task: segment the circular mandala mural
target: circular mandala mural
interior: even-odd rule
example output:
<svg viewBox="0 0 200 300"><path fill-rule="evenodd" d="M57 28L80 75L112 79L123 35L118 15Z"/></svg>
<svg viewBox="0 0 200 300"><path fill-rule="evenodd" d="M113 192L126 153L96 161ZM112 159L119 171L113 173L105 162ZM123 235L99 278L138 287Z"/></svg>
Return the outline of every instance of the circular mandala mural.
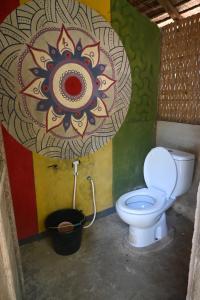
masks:
<svg viewBox="0 0 200 300"><path fill-rule="evenodd" d="M1 65L0 97L1 107L0 114L2 123L19 142L31 150L46 156L68 159L83 156L97 150L111 139L120 127L127 113L131 95L131 76L129 64L123 45L109 23L104 20L97 12L82 4L71 0L42 0L29 2L25 5L21 6L11 13L0 26L1 55L0 59Z"/></svg>

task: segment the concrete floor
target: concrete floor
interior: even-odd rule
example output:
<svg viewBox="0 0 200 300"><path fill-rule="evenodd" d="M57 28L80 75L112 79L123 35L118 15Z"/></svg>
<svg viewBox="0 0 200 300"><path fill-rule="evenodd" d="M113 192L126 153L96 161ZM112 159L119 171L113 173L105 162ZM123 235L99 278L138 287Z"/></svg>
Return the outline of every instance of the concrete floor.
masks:
<svg viewBox="0 0 200 300"><path fill-rule="evenodd" d="M175 239L162 250L146 254L135 254L126 247L123 246L124 238L128 231L128 226L121 221L115 213L111 215L97 220L90 229L84 230L81 248L78 252L70 256L61 256L54 253L47 238L22 246L21 251L24 274L25 280L26 300L79 300L77 299L88 300L182 300L186 298L187 280L192 236L193 228L193 224L182 216L171 210L168 217L169 221L176 228Z"/></svg>

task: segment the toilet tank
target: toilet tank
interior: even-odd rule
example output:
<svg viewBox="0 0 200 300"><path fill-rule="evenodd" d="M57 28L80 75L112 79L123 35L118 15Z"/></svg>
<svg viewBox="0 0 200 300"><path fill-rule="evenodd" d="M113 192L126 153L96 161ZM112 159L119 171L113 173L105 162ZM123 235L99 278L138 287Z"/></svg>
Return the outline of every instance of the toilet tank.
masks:
<svg viewBox="0 0 200 300"><path fill-rule="evenodd" d="M174 189L171 196L173 198L175 198L187 192L191 185L193 176L194 167L194 163L195 159L194 154L189 153L169 148L165 148L169 151L173 158L175 162L177 170L177 181Z"/></svg>

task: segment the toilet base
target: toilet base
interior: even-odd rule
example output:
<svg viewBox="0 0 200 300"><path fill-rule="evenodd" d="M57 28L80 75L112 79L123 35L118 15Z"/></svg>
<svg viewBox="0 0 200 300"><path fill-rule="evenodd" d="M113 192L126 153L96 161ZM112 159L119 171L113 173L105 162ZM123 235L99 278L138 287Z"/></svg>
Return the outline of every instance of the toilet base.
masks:
<svg viewBox="0 0 200 300"><path fill-rule="evenodd" d="M145 247L157 242L157 241L162 239L163 238L168 235L168 230L166 222L166 215L167 214L163 213L158 222L153 225L153 226L146 228L137 228L133 226L129 225L129 233L128 240L131 245L135 247Z"/></svg>

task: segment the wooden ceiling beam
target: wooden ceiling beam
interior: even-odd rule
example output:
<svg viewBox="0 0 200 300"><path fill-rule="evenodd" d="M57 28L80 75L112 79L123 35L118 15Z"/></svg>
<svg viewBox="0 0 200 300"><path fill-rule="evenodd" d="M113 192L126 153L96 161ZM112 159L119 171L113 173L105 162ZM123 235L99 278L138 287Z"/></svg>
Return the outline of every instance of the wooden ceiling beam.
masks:
<svg viewBox="0 0 200 300"><path fill-rule="evenodd" d="M179 4L176 5L177 8L179 12L185 11L186 10L193 9L193 7L198 7L200 5L200 1L198 0L185 0Z"/></svg>
<svg viewBox="0 0 200 300"><path fill-rule="evenodd" d="M160 5L157 6L149 8L146 8L144 12L146 13L144 14L148 14L154 12L158 10L162 10L161 9L163 10L163 7Z"/></svg>
<svg viewBox="0 0 200 300"><path fill-rule="evenodd" d="M170 0L157 0L159 3L166 11L173 20L178 20L182 18L182 17L175 6L174 6Z"/></svg>
<svg viewBox="0 0 200 300"><path fill-rule="evenodd" d="M152 18L151 19L152 22L156 22L157 23L165 19L170 18L169 14L167 13L163 13L161 14L156 16Z"/></svg>

